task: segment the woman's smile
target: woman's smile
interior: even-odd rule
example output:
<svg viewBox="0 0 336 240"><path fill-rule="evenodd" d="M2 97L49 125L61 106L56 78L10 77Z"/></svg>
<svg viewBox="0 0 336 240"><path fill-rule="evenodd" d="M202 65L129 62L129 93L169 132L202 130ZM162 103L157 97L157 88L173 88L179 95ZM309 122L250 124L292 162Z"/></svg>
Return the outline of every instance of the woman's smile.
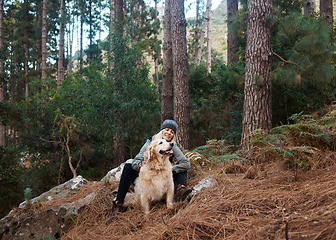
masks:
<svg viewBox="0 0 336 240"><path fill-rule="evenodd" d="M172 129L168 128L166 128L162 130L162 138L164 139L168 142L170 142L173 138L175 133Z"/></svg>

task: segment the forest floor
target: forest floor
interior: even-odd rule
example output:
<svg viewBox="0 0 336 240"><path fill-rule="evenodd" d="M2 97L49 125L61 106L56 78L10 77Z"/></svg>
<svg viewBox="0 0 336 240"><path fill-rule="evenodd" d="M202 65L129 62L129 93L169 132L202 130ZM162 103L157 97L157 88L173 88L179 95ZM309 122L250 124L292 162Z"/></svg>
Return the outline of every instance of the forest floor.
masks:
<svg viewBox="0 0 336 240"><path fill-rule="evenodd" d="M310 239L336 239L336 106L332 105L314 115L297 115L293 121L297 123L277 127L268 132L256 132L254 136L253 147L249 152L228 152L229 148L222 145L223 141L215 141L197 150L206 157L196 160L191 160L192 168L189 172L188 186L192 187L207 176L216 180L216 184L209 188L202 189L199 194L188 203L175 203L173 210L167 210L163 202L152 206L151 213L147 216L137 207L118 214L112 224L106 225L105 220L109 215L113 197L112 193L118 183L109 184L99 183L91 186L97 193L96 197L79 217L74 226L61 238L65 240L72 239L90 240L111 239L219 239ZM223 156L226 161L217 161ZM230 156L229 161L225 156Z"/></svg>
<svg viewBox="0 0 336 240"><path fill-rule="evenodd" d="M98 193L93 201L79 217L76 224L61 239L69 239L94 240L103 239L336 239L336 165L313 171L299 171L294 175L293 170L284 170L282 161L250 166L242 166L238 172L245 169L245 173L236 173L226 174L227 167L223 166L211 170L205 166L202 174L198 167L191 170L190 186L193 186L206 175L217 179L217 184L211 188L203 189L191 203L175 203L173 210L166 210L164 203L159 203L153 206L151 212L148 216L144 215L139 208L134 208L118 214L112 224L106 225L105 221L108 216L113 197L112 192L116 184L92 183L87 184L85 191L94 191Z"/></svg>
<svg viewBox="0 0 336 240"><path fill-rule="evenodd" d="M119 182L88 182L70 199L62 199L41 204L43 208L49 208L53 205L60 205L64 201L74 201L95 191L95 197L78 217L71 228L60 239L90 240L153 239L153 240L176 239L236 239L254 239L307 239L336 240L336 106L330 106L324 113L313 116L302 116L297 123L278 127L267 133L263 132L256 133L253 148L249 151L225 152L228 148L221 146L221 141L214 141L207 146L212 152L207 154L207 147L202 147L198 149L203 158L191 159L192 168L188 173L188 185L193 188L201 180L207 177L214 179L215 183L212 187L204 188L189 202L175 203L173 209L167 210L163 202L153 205L150 214L146 215L137 206L124 212L118 213L110 224L106 225L105 221L111 212L112 201ZM218 161L221 157L225 157L225 161ZM226 156L230 155L231 159L227 160Z"/></svg>

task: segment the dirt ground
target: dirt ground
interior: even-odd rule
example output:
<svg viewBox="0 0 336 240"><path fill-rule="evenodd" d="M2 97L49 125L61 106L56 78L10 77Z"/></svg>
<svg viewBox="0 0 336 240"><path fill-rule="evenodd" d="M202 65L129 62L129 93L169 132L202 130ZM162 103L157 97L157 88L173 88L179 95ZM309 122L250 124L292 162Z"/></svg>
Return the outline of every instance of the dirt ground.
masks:
<svg viewBox="0 0 336 240"><path fill-rule="evenodd" d="M229 166L207 167L200 171L196 168L190 171L189 185L193 186L205 176L210 176L216 179L217 183L214 187L202 190L191 203L175 203L173 210L166 210L164 203L155 204L148 216L144 215L138 207L119 213L111 224L106 225L105 220L108 216L112 205L113 193L117 183L108 184L100 183L89 183L78 195L94 191L98 192L95 199L76 220L76 224L62 237L63 240L74 239L88 240L127 239L236 239L336 239L336 166L334 165L321 169L309 170L300 170L295 174L290 170L284 170L282 161L272 163L262 163L251 166L235 166L236 173L227 174Z"/></svg>

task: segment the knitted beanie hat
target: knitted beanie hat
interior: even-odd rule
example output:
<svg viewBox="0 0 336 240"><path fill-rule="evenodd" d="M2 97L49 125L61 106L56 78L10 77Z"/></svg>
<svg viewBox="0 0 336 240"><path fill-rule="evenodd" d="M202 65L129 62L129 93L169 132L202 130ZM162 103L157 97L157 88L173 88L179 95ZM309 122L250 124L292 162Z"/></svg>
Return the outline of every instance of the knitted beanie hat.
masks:
<svg viewBox="0 0 336 240"><path fill-rule="evenodd" d="M162 125L160 130L162 130L166 128L169 128L172 129L176 134L178 127L177 123L173 120L165 120Z"/></svg>

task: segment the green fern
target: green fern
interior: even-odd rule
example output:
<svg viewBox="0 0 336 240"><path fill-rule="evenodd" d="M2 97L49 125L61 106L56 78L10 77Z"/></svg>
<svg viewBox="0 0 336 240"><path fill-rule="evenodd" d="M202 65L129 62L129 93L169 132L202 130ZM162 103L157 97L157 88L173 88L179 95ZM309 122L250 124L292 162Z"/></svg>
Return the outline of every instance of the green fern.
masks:
<svg viewBox="0 0 336 240"><path fill-rule="evenodd" d="M228 155L224 155L212 158L217 162L229 162L231 160L238 160L240 162L246 162L247 160L248 159L239 156L235 154L232 154Z"/></svg>

